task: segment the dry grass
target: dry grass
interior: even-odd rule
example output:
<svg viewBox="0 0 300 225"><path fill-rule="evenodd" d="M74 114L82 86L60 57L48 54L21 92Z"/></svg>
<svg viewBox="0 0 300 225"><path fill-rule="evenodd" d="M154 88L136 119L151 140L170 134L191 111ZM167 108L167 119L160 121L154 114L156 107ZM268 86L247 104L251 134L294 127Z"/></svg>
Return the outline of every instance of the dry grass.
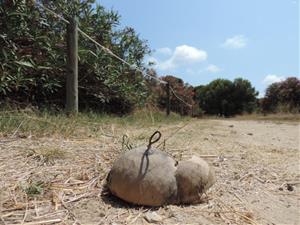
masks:
<svg viewBox="0 0 300 225"><path fill-rule="evenodd" d="M300 122L300 114L290 114L286 113L268 114L264 115L262 114L258 114L252 113L254 114L247 114L239 116L237 116L233 119L242 120L256 120L265 121L284 122Z"/></svg>
<svg viewBox="0 0 300 225"><path fill-rule="evenodd" d="M266 127L260 123L239 121L227 120L202 120L181 118L174 115L167 120L163 115L145 111L122 118L91 114L87 114L69 118L63 115L38 114L33 112L15 112L0 118L1 123L0 150L0 224L112 224L147 224L144 216L147 211L154 211L162 217L162 224L255 224L280 223L278 216L295 216L293 205L297 205L298 192L290 192L286 190L287 184L296 183L300 176L294 169L297 165L295 143L288 140L275 142L286 133L272 133L280 130L277 126L288 131L294 136L293 127L269 124L271 128L259 134L258 130ZM194 154L205 158L216 170L218 181L203 199L203 204L191 206L179 206L173 205L156 208L139 207L130 205L111 196L105 188L105 178L112 164L125 149L122 145L124 133L128 138L129 144L133 146L145 145L153 132L159 128L163 135L157 146L170 154L178 160L187 158ZM287 209L280 199L284 194L287 198L291 207ZM271 216L260 213L270 211L266 207L272 205ZM283 164L282 161L289 161L289 165ZM269 145L270 141L278 147ZM283 191L278 191L278 187L282 187ZM247 136L250 131L253 136ZM267 203L261 202L261 198Z"/></svg>
<svg viewBox="0 0 300 225"><path fill-rule="evenodd" d="M0 136L13 137L26 137L34 135L40 137L46 136L71 137L94 137L100 134L104 134L107 127L113 124L116 126L139 126L144 127L153 126L161 124L168 124L179 121L186 121L190 119L187 117L182 117L176 114L172 114L168 117L165 116L165 113L157 111L155 112L144 110L137 111L132 114L122 117L104 114L99 114L91 112L81 113L75 116L68 116L63 113L59 113L55 114L47 112L38 112L30 110L8 111L0 111Z"/></svg>
<svg viewBox="0 0 300 225"><path fill-rule="evenodd" d="M54 161L57 159L63 159L65 155L65 152L61 149L57 148L45 147L41 147L43 148L32 149L28 149L30 150L26 151L26 156L36 160L39 162L41 162L43 164L54 164Z"/></svg>

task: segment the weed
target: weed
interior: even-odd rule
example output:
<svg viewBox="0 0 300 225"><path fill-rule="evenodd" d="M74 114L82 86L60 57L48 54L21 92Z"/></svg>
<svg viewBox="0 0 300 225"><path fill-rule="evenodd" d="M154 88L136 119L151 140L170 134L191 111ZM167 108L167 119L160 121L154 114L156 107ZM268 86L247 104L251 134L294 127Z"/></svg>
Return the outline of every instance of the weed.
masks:
<svg viewBox="0 0 300 225"><path fill-rule="evenodd" d="M54 164L55 159L60 159L64 157L65 155L65 154L61 149L57 148L42 148L38 149L32 149L27 152L27 157L34 157L32 158L42 163L43 164Z"/></svg>
<svg viewBox="0 0 300 225"><path fill-rule="evenodd" d="M44 182L40 181L36 182L30 182L24 189L25 192L28 196L39 195L43 193L45 185Z"/></svg>

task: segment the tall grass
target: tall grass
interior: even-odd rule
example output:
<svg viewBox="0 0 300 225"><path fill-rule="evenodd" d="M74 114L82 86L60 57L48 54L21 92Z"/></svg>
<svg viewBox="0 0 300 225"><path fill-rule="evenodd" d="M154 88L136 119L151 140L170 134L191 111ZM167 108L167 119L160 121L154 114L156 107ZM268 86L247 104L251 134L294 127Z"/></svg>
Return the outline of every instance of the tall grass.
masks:
<svg viewBox="0 0 300 225"><path fill-rule="evenodd" d="M113 125L118 126L131 126L148 127L153 125L174 123L173 122L185 121L191 119L188 117L182 117L173 113L168 117L162 112L156 111L140 110L128 115L122 117L111 115L92 112L86 112L71 116L67 116L64 112L54 113L47 111L21 110L14 110L10 111L6 110L0 110L0 135L3 136L27 135L40 136L49 136L58 135L64 137L84 137L94 135L102 131L105 127Z"/></svg>

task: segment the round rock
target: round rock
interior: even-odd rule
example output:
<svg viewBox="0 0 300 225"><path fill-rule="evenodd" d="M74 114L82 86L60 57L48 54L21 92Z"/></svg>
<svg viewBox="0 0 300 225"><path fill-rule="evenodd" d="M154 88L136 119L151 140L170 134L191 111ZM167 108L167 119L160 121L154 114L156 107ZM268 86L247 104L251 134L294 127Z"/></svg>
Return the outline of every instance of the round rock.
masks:
<svg viewBox="0 0 300 225"><path fill-rule="evenodd" d="M174 175L176 170L176 161L167 154L157 149L151 148L147 155L147 147L140 147L131 150L123 154L113 165L108 177L108 187L112 194L126 201L134 204L152 206L160 206L168 203L172 203L175 201L177 194L177 183Z"/></svg>
<svg viewBox="0 0 300 225"><path fill-rule="evenodd" d="M195 156L194 155L191 159L184 161L179 162L175 175L176 176L178 192L178 200L177 198L178 203L186 204L190 204L199 203L201 198L202 194L210 188L215 182L215 174L213 169L209 166L207 162L200 158Z"/></svg>

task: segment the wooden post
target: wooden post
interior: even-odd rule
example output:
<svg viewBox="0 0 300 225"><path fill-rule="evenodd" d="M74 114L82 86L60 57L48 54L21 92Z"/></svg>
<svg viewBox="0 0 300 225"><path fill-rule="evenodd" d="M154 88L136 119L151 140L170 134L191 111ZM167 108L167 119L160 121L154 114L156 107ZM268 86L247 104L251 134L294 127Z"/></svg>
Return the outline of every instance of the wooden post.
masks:
<svg viewBox="0 0 300 225"><path fill-rule="evenodd" d="M168 117L170 113L170 103L171 105L170 96L170 85L168 81L166 85L167 100L166 113Z"/></svg>
<svg viewBox="0 0 300 225"><path fill-rule="evenodd" d="M67 69L66 90L66 109L67 113L75 113L75 115L78 111L78 29L77 31L78 26L77 22L76 17L73 17L69 19L69 23L67 26Z"/></svg>

